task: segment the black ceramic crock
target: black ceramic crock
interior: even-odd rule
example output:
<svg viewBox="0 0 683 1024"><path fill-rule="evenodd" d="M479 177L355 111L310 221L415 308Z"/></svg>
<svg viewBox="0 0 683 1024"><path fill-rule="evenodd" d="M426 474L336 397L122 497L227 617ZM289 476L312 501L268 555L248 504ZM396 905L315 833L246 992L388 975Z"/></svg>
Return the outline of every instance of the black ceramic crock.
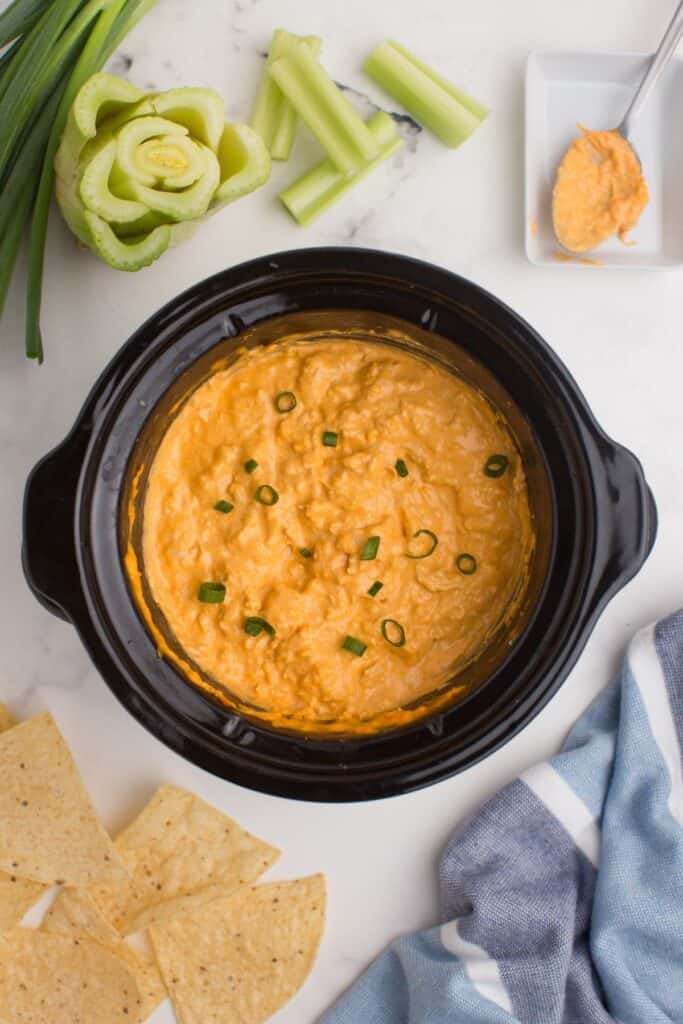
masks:
<svg viewBox="0 0 683 1024"><path fill-rule="evenodd" d="M434 783L468 767L505 743L538 713L566 678L607 601L641 568L656 538L656 508L636 457L603 434L569 372L537 333L508 307L473 283L426 263L377 251L325 248L280 253L224 271L185 292L145 323L119 352L97 381L70 435L33 469L25 493L23 561L27 580L36 597L52 612L72 622L107 685L143 726L184 757L219 776L257 790L304 800L353 801L389 796ZM330 315L330 309L353 323L396 322L433 340L434 356L448 361L450 347L469 362L469 373L489 394L497 381L505 390L491 397L504 405L507 393L516 411L512 417L533 490L534 474L544 495L535 513L546 521L530 604L517 636L500 639L498 654L465 700L427 716L404 729L370 736L308 737L275 730L246 715L237 714L190 685L167 660L161 659L131 597L122 563L120 525L131 460L139 437L182 377L221 346L237 347L250 328L276 338L281 324Z"/></svg>

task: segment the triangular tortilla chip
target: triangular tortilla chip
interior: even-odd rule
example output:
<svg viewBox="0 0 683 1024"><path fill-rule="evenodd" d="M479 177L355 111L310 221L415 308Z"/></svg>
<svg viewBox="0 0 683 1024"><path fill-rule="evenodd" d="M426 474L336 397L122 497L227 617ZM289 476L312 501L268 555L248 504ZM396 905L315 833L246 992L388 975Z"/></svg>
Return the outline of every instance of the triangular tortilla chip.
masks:
<svg viewBox="0 0 683 1024"><path fill-rule="evenodd" d="M130 875L130 880L115 886L95 886L92 891L105 916L125 935L146 928L150 923L176 916L258 878L279 857L279 851L241 829L232 819L187 791L164 784L130 826L116 838L116 848Z"/></svg>
<svg viewBox="0 0 683 1024"><path fill-rule="evenodd" d="M45 885L0 872L0 932L18 925L28 910L39 900L49 887ZM0 703L0 732L4 732L15 725L15 721L5 706Z"/></svg>
<svg viewBox="0 0 683 1024"><path fill-rule="evenodd" d="M71 884L82 884L125 876L125 872L108 836L97 817L67 746L51 715L45 713L5 731L0 737L0 869L9 874L51 884L60 881Z"/></svg>
<svg viewBox="0 0 683 1024"><path fill-rule="evenodd" d="M123 961L136 979L140 997L140 1019L145 1021L167 996L167 992L156 964L145 959L127 944L112 925L102 915L89 894L81 889L62 889L42 921L41 929L53 933L88 939L98 942Z"/></svg>
<svg viewBox="0 0 683 1024"><path fill-rule="evenodd" d="M118 1024L139 1021L139 996L135 979L124 963L99 944L27 928L17 928L0 936L0 1020L5 1024Z"/></svg>
<svg viewBox="0 0 683 1024"><path fill-rule="evenodd" d="M258 1024L266 1020L298 991L312 967L324 927L325 909L325 881L321 874L299 880L268 884L242 889L230 897L218 899L181 917L151 927L150 937L180 1024Z"/></svg>

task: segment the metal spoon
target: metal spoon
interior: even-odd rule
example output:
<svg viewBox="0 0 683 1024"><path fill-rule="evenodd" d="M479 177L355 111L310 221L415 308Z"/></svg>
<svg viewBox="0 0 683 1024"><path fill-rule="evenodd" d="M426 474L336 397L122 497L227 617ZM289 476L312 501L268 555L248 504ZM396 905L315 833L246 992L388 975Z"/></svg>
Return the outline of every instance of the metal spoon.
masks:
<svg viewBox="0 0 683 1024"><path fill-rule="evenodd" d="M615 130L626 139L637 156L636 152L631 139L634 123L650 95L665 68L673 56L680 40L683 35L683 0L680 0L676 10L656 52L650 63L620 124Z"/></svg>

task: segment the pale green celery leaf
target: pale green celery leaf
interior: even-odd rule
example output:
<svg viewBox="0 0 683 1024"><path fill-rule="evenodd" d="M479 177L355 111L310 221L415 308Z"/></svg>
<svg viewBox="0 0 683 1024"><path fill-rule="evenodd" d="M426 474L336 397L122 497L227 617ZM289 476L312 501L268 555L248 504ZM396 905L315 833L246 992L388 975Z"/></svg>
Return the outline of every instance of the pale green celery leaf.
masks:
<svg viewBox="0 0 683 1024"><path fill-rule="evenodd" d="M215 152L219 143L225 123L224 101L218 93L206 88L187 88L169 90L156 96L152 102L155 113L186 127L193 138L203 143Z"/></svg>
<svg viewBox="0 0 683 1024"><path fill-rule="evenodd" d="M153 187L157 181L157 176L143 171L135 160L138 147L148 139L169 136L188 135L188 129L182 125L161 117L149 116L137 118L123 125L117 133L117 155L115 163L116 169L124 179L129 179L147 187Z"/></svg>
<svg viewBox="0 0 683 1024"><path fill-rule="evenodd" d="M167 224L157 227L147 235L137 236L124 240L117 237L110 225L95 214L86 210L84 216L91 235L91 247L102 259L115 269L133 272L148 266L161 256L168 247L171 239L171 229Z"/></svg>
<svg viewBox="0 0 683 1024"><path fill-rule="evenodd" d="M197 219L205 214L220 182L220 168L217 156L207 147L203 147L206 167L202 177L187 189L180 191L165 191L141 185L138 181L131 179L130 185L132 196L150 209L157 211L175 222Z"/></svg>
<svg viewBox="0 0 683 1024"><path fill-rule="evenodd" d="M246 125L227 123L218 148L218 158L220 166L220 183L213 200L213 207L220 207L258 188L269 179L271 171L271 158L262 137L253 129Z"/></svg>
<svg viewBox="0 0 683 1024"><path fill-rule="evenodd" d="M120 198L113 193L109 186L109 180L117 152L117 142L113 138L105 144L97 155L87 163L82 175L79 188L79 196L85 207L109 222L131 223L140 220L148 210L143 203Z"/></svg>

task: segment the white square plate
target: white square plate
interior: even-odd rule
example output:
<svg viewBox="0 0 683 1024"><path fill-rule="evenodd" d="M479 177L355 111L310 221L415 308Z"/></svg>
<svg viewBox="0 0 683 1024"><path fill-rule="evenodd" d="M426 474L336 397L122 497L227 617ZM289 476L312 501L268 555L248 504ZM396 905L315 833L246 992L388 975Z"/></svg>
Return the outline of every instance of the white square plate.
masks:
<svg viewBox="0 0 683 1024"><path fill-rule="evenodd" d="M620 122L652 55L620 53L562 52L535 52L528 57L526 76L525 144L525 235L527 256L533 264L567 266L580 260L563 261L552 229L551 198L557 166L570 143L578 134L577 123L596 130L615 128ZM586 256L606 267L663 269L683 266L683 73L683 61L674 59L665 71L638 118L632 141L640 158L651 199L630 239L635 245L625 245L614 237Z"/></svg>

